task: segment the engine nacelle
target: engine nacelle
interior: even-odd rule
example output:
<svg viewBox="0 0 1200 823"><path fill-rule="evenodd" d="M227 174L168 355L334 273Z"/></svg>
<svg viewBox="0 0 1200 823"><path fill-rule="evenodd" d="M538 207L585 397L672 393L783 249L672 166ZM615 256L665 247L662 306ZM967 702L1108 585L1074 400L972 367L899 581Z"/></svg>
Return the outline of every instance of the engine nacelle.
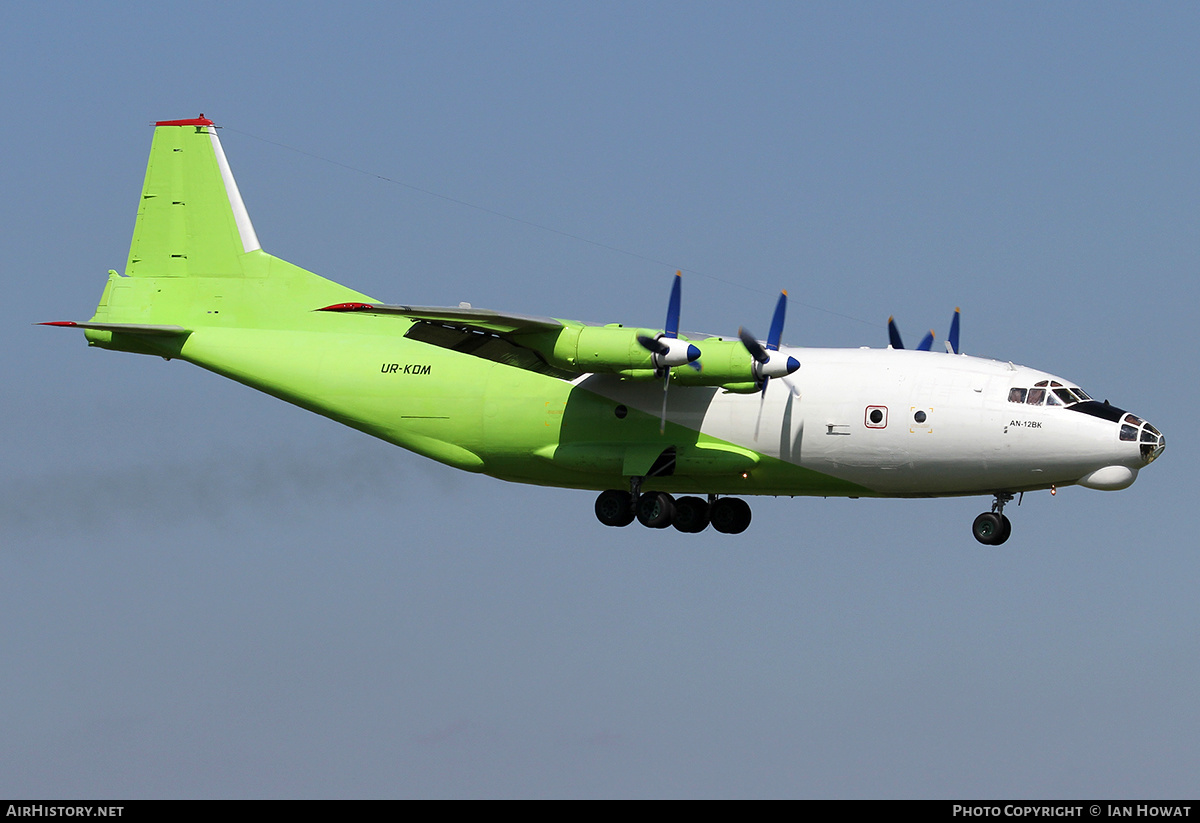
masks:
<svg viewBox="0 0 1200 823"><path fill-rule="evenodd" d="M552 364L561 368L597 373L618 374L628 379L649 380L662 377L661 367L670 368L672 384L695 386L720 386L730 391L749 392L760 388L763 377L781 377L793 373L800 365L794 358L772 350L766 363L758 364L740 340L711 337L696 341L683 338L660 337L658 331L625 327L615 324L606 326L576 326L564 328L550 344L537 346ZM668 355L654 354L638 341L639 336L667 347Z"/></svg>
<svg viewBox="0 0 1200 823"><path fill-rule="evenodd" d="M547 353L552 365L586 372L603 373L619 373L629 371L649 371L652 375L655 368L652 353L637 340L639 336L653 338L659 333L653 330L630 328L617 324L605 326L569 326L563 329L554 341L552 351Z"/></svg>
<svg viewBox="0 0 1200 823"><path fill-rule="evenodd" d="M689 366L672 369L672 382L682 385L711 386L721 386L728 384L754 383L758 379L754 372L755 362L740 340L727 340L719 338L710 338L697 342L701 355L694 365L699 365L699 370Z"/></svg>

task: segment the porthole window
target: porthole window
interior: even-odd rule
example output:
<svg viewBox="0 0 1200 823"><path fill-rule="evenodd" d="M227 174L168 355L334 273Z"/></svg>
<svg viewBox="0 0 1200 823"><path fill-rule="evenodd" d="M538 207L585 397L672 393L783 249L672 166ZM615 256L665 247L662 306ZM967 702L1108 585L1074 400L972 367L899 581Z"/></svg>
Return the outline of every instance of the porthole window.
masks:
<svg viewBox="0 0 1200 823"><path fill-rule="evenodd" d="M627 415L628 411L626 405L617 405L614 410L615 416L619 419L624 419Z"/></svg>
<svg viewBox="0 0 1200 823"><path fill-rule="evenodd" d="M921 410L917 410L914 415L914 421L919 424L922 424L926 422L927 418L925 411Z"/></svg>
<svg viewBox="0 0 1200 823"><path fill-rule="evenodd" d="M884 428L887 424L887 407L883 406L867 406L865 414L865 425L869 428Z"/></svg>

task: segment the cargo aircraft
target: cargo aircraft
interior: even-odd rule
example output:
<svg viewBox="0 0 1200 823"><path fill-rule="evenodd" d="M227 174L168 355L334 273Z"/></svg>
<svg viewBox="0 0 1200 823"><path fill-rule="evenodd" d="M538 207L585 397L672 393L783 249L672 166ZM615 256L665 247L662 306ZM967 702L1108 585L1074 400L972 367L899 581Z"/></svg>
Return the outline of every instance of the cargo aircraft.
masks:
<svg viewBox="0 0 1200 823"><path fill-rule="evenodd" d="M663 329L591 324L470 307L437 308L385 304L263 252L211 120L201 117L157 123L124 275L111 270L93 318L46 324L82 329L89 345L192 363L447 465L509 481L598 491L594 512L605 526L624 527L636 519L649 528L742 533L752 520L745 495L880 497L992 496L992 506L971 525L978 542L1002 544L1012 531L1004 506L1023 492L1073 485L1110 491L1126 488L1165 448L1162 433L1135 414L1093 399L1073 382L1046 372L960 353L958 312L943 352L934 350L932 333L914 350L905 349L891 320L887 349L792 348L781 344L787 292L781 294L765 342L743 329L730 337L680 334L681 278L673 280Z"/></svg>

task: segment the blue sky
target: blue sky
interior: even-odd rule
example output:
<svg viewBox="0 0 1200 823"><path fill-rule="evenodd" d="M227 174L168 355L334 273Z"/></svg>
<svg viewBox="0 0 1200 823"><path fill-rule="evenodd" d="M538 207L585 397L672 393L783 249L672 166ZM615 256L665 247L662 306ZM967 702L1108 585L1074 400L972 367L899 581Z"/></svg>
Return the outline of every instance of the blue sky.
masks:
<svg viewBox="0 0 1200 823"><path fill-rule="evenodd" d="M1190 4L494 3L159 5L42 3L0 5L4 164L3 473L0 477L0 795L53 797L430 796L1189 797L1200 788L1195 536L1187 524L1194 491L1195 330L1200 124L1199 11ZM685 269L683 326L716 334L766 326L779 287L793 296L785 341L794 345L883 346L890 313L911 342L962 307L964 350L1049 370L1150 419L1168 437L1167 453L1127 491L1027 495L1003 549L980 548L968 527L988 501L757 500L752 529L740 538L601 528L589 493L516 486L455 472L181 363L86 349L80 336L30 324L90 316L108 269L124 265L154 120L213 117L264 249L388 302L479 306L594 321L659 325L674 269Z"/></svg>

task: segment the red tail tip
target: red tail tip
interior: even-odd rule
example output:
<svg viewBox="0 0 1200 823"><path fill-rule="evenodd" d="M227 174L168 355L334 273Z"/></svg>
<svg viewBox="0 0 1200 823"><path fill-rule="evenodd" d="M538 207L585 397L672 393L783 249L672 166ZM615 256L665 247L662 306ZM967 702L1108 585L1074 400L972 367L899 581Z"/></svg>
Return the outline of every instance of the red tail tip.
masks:
<svg viewBox="0 0 1200 823"><path fill-rule="evenodd" d="M198 118L187 119L166 121L157 121L154 126L209 126L214 125L213 121L204 117L202 112Z"/></svg>

